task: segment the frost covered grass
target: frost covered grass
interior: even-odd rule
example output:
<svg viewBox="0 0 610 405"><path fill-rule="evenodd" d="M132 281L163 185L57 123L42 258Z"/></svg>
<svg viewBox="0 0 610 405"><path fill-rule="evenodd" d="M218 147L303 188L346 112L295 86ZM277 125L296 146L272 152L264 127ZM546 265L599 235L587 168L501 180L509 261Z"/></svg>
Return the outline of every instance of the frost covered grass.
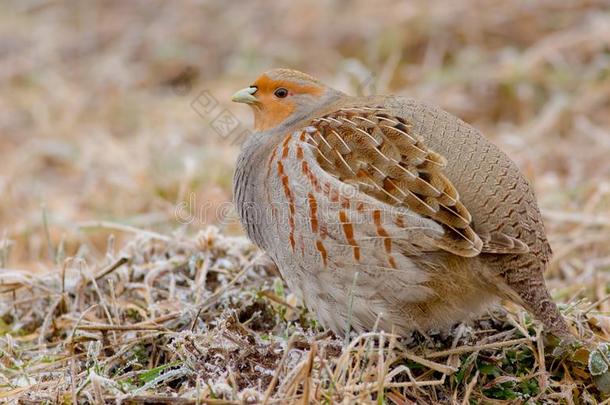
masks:
<svg viewBox="0 0 610 405"><path fill-rule="evenodd" d="M589 366L588 348L561 348L554 339L541 336L541 325L517 308L499 308L468 325L458 325L450 331L428 335L397 336L383 330L359 335L335 336L319 328L314 317L296 303L279 278L252 264L258 252L242 237L225 237L212 227L195 237L138 234L123 248L99 265L89 266L79 260L68 261L59 273L33 276L21 273L2 273L1 364L0 398L28 403L40 401L68 403L107 403L111 402L144 403L327 403L439 403L503 400L522 402L527 400L569 402L576 398L592 404L603 397L598 388L608 385L591 374L594 369L603 375L607 349ZM609 318L597 313L594 306L575 301L562 310L584 341L596 344L607 338Z"/></svg>
<svg viewBox="0 0 610 405"><path fill-rule="evenodd" d="M52 1L10 0L0 4L0 370L0 400L25 403L127 402L144 403L299 403L372 402L394 404L429 403L599 403L608 399L598 388L607 385L607 350L596 351L589 366L589 347L565 349L540 335L540 325L521 309L508 305L445 333L397 337L386 331L346 337L327 334L284 286L280 276L251 266L257 252L243 237L230 207L230 181L237 148L234 137L219 135L216 117L228 110L245 130L251 123L248 110L229 105L228 97L268 67L286 66L309 72L350 94L389 93L405 95L438 104L480 129L515 160L535 187L555 255L545 276L555 299L583 342L596 347L610 338L610 4L605 0L517 2L494 0L320 3L318 8L302 2L267 3L255 0L235 6L219 1L93 1L74 4ZM201 109L202 94L214 98L214 108Z"/></svg>

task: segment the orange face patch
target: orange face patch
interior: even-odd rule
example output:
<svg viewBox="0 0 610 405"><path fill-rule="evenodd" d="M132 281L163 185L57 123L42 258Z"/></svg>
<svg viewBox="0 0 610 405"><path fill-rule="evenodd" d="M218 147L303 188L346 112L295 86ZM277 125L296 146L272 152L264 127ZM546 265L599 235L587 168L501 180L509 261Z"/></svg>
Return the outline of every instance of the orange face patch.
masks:
<svg viewBox="0 0 610 405"><path fill-rule="evenodd" d="M267 75L263 75L254 82L253 86L258 88L254 95L258 99L258 103L253 104L255 119L255 129L258 131L263 131L277 126L292 114L296 110L296 106L291 97L296 94L309 94L315 96L319 96L323 93L323 88L313 85L304 85L285 80L272 80ZM273 94L280 87L288 89L288 96L284 98L279 98Z"/></svg>

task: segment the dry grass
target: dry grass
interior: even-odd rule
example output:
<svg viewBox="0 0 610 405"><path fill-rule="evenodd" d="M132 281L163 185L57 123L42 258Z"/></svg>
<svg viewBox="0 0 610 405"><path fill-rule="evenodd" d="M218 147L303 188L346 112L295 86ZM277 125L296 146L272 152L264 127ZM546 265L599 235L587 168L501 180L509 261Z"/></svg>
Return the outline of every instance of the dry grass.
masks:
<svg viewBox="0 0 610 405"><path fill-rule="evenodd" d="M228 206L233 160L238 150L234 137L222 138L210 123L226 107L243 123L236 133L250 125L248 110L228 105L228 96L270 66L289 66L309 72L350 93L398 93L434 102L479 127L519 164L536 188L555 256L546 276L556 301L587 343L610 340L610 2L601 0L520 2L491 1L321 2L316 8L295 2L250 1L233 7L219 1L156 2L93 1L70 5L57 1L14 1L0 4L0 335L0 398L16 402L110 402L123 397L142 403L165 395L169 403L307 402L452 403L508 402L597 403L604 399L586 365L587 349L562 356L554 341L541 339L539 324L518 308L507 307L446 333L398 338L381 331L345 339L326 334L284 288L279 278L249 265L257 251L238 235L241 230ZM220 102L210 113L199 114L191 103L205 91ZM192 217L186 224L176 216L177 207ZM207 226L218 225L220 235Z"/></svg>
<svg viewBox="0 0 610 405"><path fill-rule="evenodd" d="M116 254L108 254L108 266L95 270L79 259L67 261L61 271L39 277L16 272L2 274L4 296L8 297L1 325L6 334L0 341L4 393L0 397L28 403L33 401L106 403L118 400L155 403L288 403L375 402L396 404L461 402L502 399L520 402L530 399L570 402L574 398L593 400L601 397L587 368L588 350L582 349L564 354L554 341L542 339L540 326L522 311L500 310L482 317L471 325L458 325L451 332L401 337L378 331L351 337L349 343L318 328L312 315L299 307L278 278L251 264L257 253L244 237L224 237L211 227L194 238L182 235L169 237L142 232ZM563 311L587 343L607 337L608 318L591 311L596 307L576 302Z"/></svg>

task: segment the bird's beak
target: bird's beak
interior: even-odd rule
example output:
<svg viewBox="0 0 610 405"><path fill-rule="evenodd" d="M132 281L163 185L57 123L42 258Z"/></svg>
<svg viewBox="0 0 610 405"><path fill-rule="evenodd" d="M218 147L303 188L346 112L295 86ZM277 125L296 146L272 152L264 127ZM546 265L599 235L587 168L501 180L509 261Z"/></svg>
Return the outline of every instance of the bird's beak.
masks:
<svg viewBox="0 0 610 405"><path fill-rule="evenodd" d="M256 103L259 100L253 95L257 91L257 87L249 87L238 91L230 98L234 102L250 104Z"/></svg>

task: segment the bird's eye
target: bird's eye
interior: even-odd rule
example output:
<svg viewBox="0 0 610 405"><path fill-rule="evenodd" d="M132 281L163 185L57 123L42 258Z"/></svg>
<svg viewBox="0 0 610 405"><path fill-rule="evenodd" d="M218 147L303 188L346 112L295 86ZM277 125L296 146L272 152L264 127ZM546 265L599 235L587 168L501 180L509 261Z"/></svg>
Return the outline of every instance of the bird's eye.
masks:
<svg viewBox="0 0 610 405"><path fill-rule="evenodd" d="M279 98L284 98L288 95L288 91L286 88L282 88L282 87L275 90L274 95Z"/></svg>

